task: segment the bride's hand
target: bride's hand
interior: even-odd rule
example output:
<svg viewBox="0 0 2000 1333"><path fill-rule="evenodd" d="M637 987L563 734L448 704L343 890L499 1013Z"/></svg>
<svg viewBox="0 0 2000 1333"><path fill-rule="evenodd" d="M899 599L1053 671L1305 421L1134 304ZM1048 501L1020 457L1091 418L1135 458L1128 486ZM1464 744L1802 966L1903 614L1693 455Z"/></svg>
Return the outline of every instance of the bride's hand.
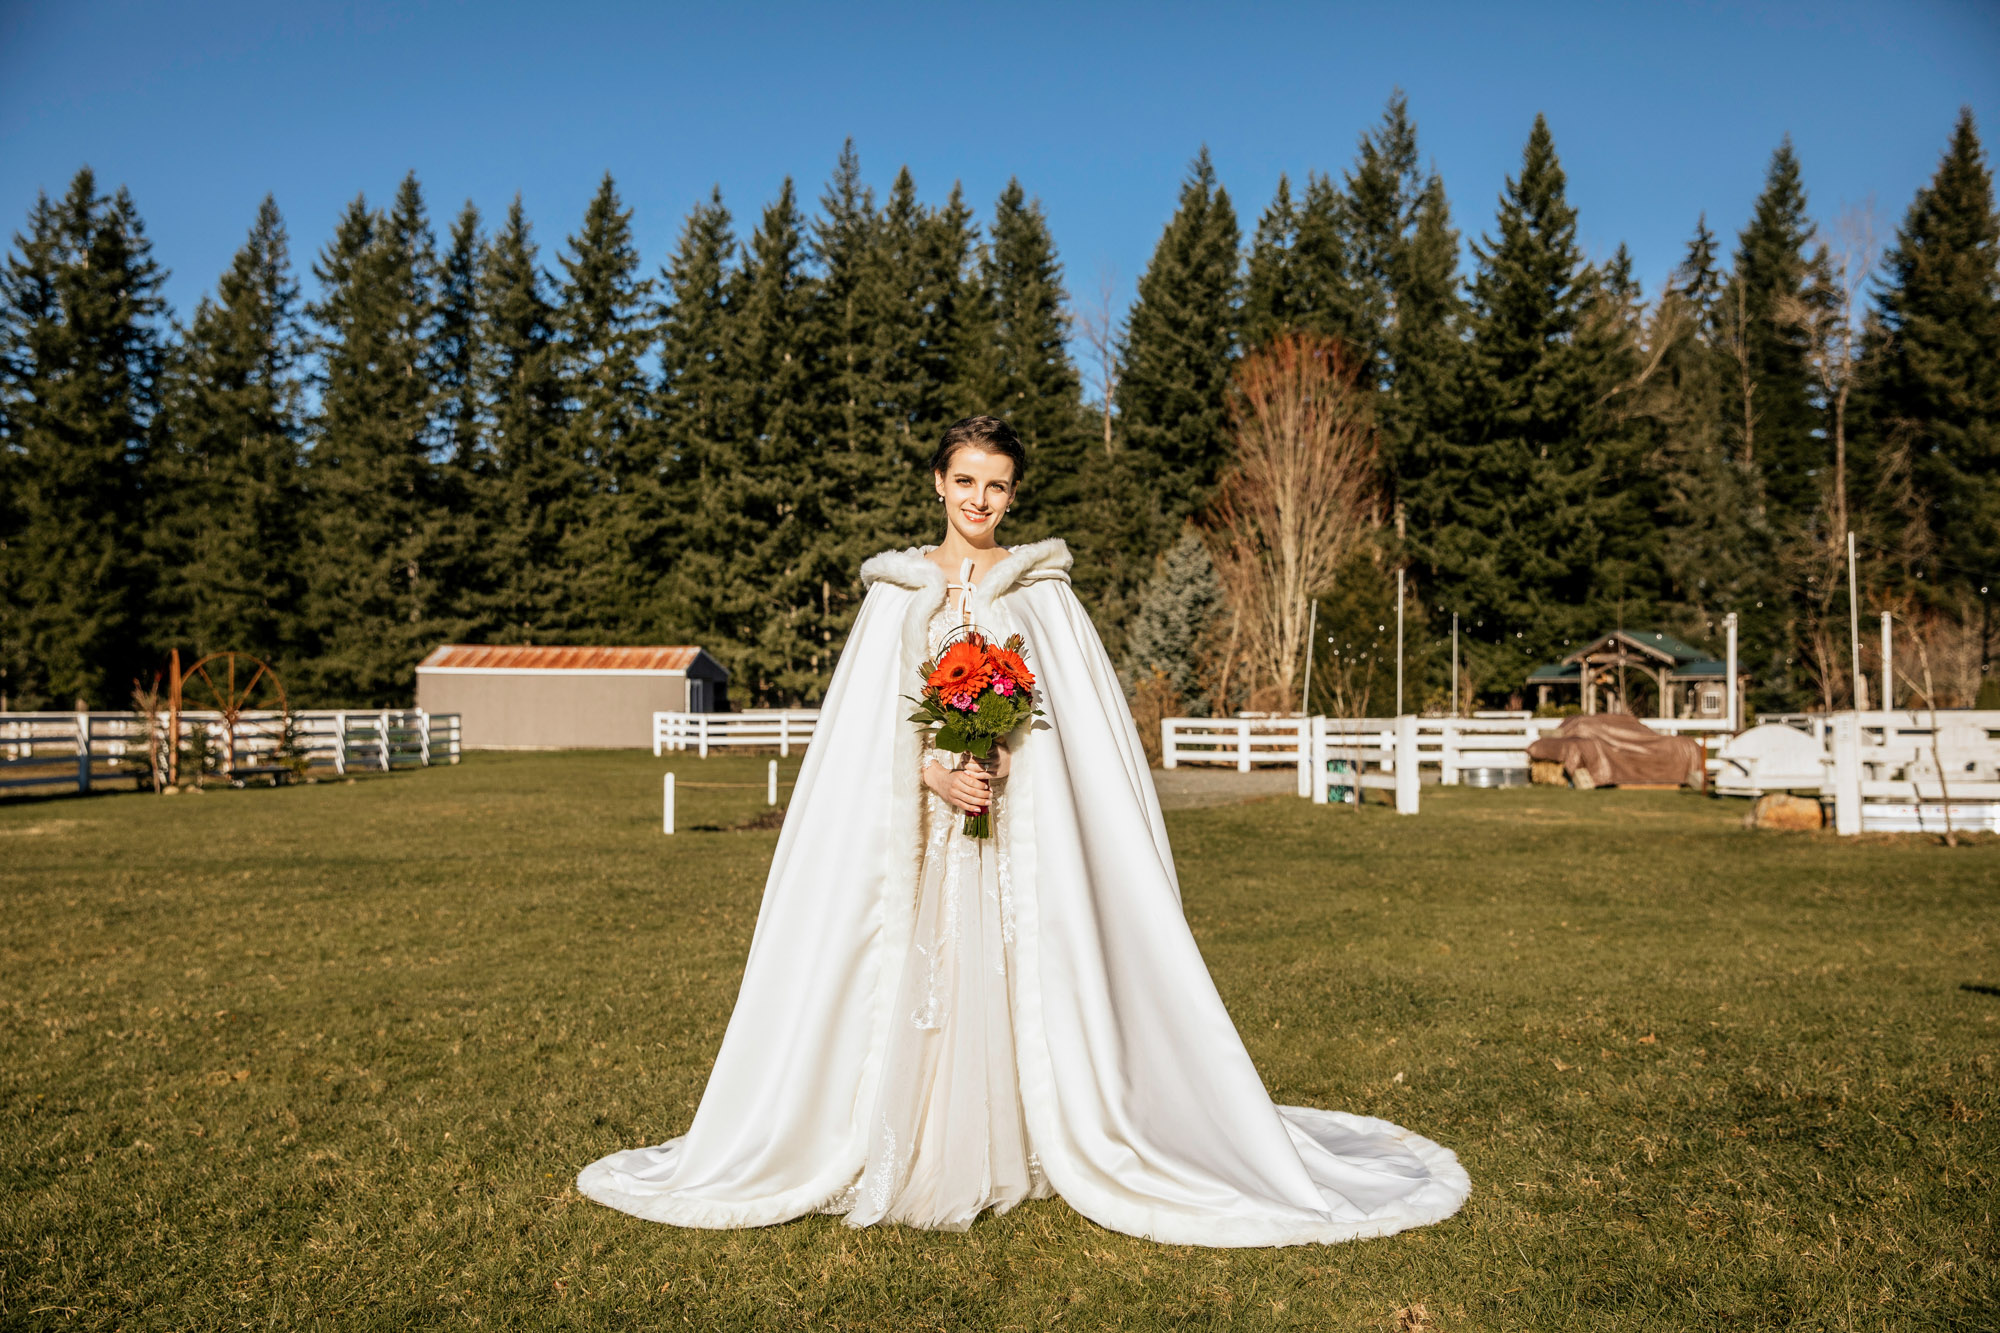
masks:
<svg viewBox="0 0 2000 1333"><path fill-rule="evenodd" d="M924 784L961 814L968 814L991 805L991 790L987 773L976 765L978 761L968 761L966 768L953 770L940 765L925 765Z"/></svg>

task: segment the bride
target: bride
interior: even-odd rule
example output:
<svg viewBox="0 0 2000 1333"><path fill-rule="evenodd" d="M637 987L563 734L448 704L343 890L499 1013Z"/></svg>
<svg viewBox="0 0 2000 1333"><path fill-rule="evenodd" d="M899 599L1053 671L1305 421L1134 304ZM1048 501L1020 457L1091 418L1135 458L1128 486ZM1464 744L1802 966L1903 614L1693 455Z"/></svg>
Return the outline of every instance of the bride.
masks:
<svg viewBox="0 0 2000 1333"><path fill-rule="evenodd" d="M1101 1226L1163 1242L1221 1247L1328 1243L1389 1233L1449 1217L1466 1199L1470 1183L1451 1151L1381 1119L1272 1104L1214 987L1183 916L1173 860L1146 762L1112 665L1069 583L1070 554L1060 539L1003 549L994 538L1021 481L1026 455L1010 426L977 416L948 428L931 464L947 527L939 545L878 554L861 567L867 593L832 679L772 863L734 1013L693 1123L683 1137L602 1157L577 1177L583 1195L642 1218L688 1227L761 1227L815 1212L844 1213L849 1226L891 1221L948 1231L1052 1193ZM909 719L921 663L945 634L968 622L995 640L1020 632L1043 715L987 761L954 769ZM991 805L993 837L967 837L961 814Z"/></svg>

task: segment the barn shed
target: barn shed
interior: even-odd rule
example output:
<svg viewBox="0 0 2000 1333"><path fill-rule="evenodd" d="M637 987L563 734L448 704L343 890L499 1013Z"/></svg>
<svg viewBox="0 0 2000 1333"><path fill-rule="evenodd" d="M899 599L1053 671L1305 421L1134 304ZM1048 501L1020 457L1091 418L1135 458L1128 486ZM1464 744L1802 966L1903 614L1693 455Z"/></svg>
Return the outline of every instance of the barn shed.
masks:
<svg viewBox="0 0 2000 1333"><path fill-rule="evenodd" d="M571 647L515 645L441 645L416 666L418 706L428 712L459 714L465 749L650 748L654 712L723 712L729 672L702 649L694 646Z"/></svg>

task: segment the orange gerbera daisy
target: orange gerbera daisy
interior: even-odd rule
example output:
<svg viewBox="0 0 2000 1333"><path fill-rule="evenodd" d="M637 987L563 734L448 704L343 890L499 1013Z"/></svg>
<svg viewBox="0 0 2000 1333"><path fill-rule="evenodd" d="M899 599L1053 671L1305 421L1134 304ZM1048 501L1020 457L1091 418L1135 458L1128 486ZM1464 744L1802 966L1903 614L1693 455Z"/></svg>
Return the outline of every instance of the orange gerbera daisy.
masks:
<svg viewBox="0 0 2000 1333"><path fill-rule="evenodd" d="M1000 674L1004 674L1022 688L1030 689L1034 686L1035 678L1025 665L1024 661L1018 654L1003 647L989 648L989 657L993 667Z"/></svg>
<svg viewBox="0 0 2000 1333"><path fill-rule="evenodd" d="M990 682L992 672L982 645L964 639L949 648L927 680L929 686L946 694L968 693L976 695Z"/></svg>

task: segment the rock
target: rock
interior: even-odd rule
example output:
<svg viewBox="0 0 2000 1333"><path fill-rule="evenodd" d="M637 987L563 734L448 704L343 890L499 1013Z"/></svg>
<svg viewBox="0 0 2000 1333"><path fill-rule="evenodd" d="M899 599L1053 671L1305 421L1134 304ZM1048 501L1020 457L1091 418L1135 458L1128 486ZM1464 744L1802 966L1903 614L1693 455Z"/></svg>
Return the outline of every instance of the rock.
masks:
<svg viewBox="0 0 2000 1333"><path fill-rule="evenodd" d="M1801 831L1816 831L1824 826L1824 818L1821 804L1817 799L1781 793L1767 793L1757 799L1746 822L1753 828Z"/></svg>

